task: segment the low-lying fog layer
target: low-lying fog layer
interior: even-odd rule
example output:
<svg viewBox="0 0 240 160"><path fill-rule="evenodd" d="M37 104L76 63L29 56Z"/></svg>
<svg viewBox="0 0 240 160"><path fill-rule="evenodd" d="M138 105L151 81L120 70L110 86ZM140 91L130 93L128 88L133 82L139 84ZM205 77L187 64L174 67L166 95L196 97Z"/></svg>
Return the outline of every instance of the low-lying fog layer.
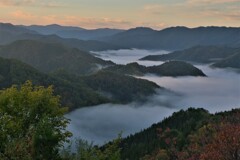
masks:
<svg viewBox="0 0 240 160"><path fill-rule="evenodd" d="M133 62L138 62L139 64L147 66L158 65L162 64L162 62L144 61L137 60L148 55L157 55L166 54L170 52L168 51L163 51L165 50L158 51L152 50L153 51L146 50L134 49L130 50L124 49L121 50L113 50L97 52L93 52L96 56L105 60L110 60L117 64L127 64Z"/></svg>
<svg viewBox="0 0 240 160"><path fill-rule="evenodd" d="M140 130L148 127L152 124L160 121L165 117L169 116L174 112L183 108L184 109L190 107L201 107L213 112L228 110L235 108L240 107L240 74L231 70L223 69L213 69L205 65L198 65L197 67L201 69L209 77L180 77L176 78L168 77L159 77L152 75L147 75L141 78L147 79L156 83L161 86L171 90L179 94L180 95L166 93L160 90L146 102L142 104L133 103L126 105L118 105L108 104L79 109L67 115L66 116L72 120L68 129L74 133L74 137L80 137L96 143L94 144L101 144L116 137L119 132L123 131L123 136L140 131ZM114 51L100 52L101 55L106 54L106 56L102 56L101 58L114 61L116 63L124 64L132 62L136 62L140 58L147 55L152 54L167 53L163 51L155 52L150 52L143 50L121 50L119 51ZM145 61L140 64L147 65L157 65L163 62L145 62Z"/></svg>
<svg viewBox="0 0 240 160"><path fill-rule="evenodd" d="M147 75L142 78L155 82L159 85L176 92L182 95L181 99L174 104L174 105L182 108L195 107L201 107L206 109L213 113L226 110L230 110L232 108L240 107L240 74L237 73L230 70L220 69L213 69L206 66L196 66L199 68L206 74L209 76L207 77L180 77L176 78L170 77L159 77L151 75Z"/></svg>
<svg viewBox="0 0 240 160"><path fill-rule="evenodd" d="M133 103L128 105L114 105L110 104L100 105L89 108L85 108L77 110L66 116L72 120L70 125L68 129L74 133L75 139L80 137L87 140L91 142L92 140L96 144L101 144L117 137L118 134L122 132L122 136L126 136L130 134L140 130L148 127L162 119L167 115L169 115L177 110L173 108L167 108L162 106L147 104L143 106L143 105Z"/></svg>

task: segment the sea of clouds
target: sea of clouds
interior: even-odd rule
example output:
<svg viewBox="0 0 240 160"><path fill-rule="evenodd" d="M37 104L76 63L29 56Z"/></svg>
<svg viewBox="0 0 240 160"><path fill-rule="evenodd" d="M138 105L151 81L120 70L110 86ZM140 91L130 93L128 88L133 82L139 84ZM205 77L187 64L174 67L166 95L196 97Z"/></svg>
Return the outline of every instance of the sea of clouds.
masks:
<svg viewBox="0 0 240 160"><path fill-rule="evenodd" d="M161 121L165 117L170 116L173 112L191 107L199 108L198 107L207 109L212 113L229 110L240 107L240 74L230 69L215 69L211 68L207 65L195 65L199 68L208 76L206 77L160 77L153 75L146 75L143 77L136 77L139 78L146 79L152 81L165 88L173 92L174 93L167 92L163 90L158 90L156 94L148 98L147 102L141 103L134 102L126 105L106 104L83 108L74 111L66 115L67 118L72 119L68 129L74 134L73 138L80 138L92 141L96 144L103 144L112 139L117 137L118 133L122 132L124 137L142 130L143 129L149 127L154 123ZM165 54L169 51L151 51L134 49L132 50L106 51L93 53L105 60L110 60L118 64L125 64L133 62L137 62L143 65L149 66L162 64L164 62L139 61L138 59L148 55Z"/></svg>

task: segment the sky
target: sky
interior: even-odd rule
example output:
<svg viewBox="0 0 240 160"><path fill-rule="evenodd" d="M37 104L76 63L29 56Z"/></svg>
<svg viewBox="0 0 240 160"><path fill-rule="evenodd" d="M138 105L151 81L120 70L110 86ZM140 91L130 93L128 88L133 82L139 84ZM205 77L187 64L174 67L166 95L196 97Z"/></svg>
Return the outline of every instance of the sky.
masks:
<svg viewBox="0 0 240 160"><path fill-rule="evenodd" d="M29 25L36 24L41 25L54 24L58 24L70 26L77 26L90 29L99 28L117 28L126 29L139 26L150 27L156 29L161 29L172 26L185 26L189 27L208 26L223 26L240 27L240 0L0 0L0 22Z"/></svg>

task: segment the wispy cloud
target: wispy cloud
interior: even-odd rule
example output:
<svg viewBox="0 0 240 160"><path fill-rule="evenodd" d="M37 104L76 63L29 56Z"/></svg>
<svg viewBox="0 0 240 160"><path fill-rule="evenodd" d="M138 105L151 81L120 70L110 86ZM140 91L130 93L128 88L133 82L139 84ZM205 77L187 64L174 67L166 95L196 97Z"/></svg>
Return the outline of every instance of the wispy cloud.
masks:
<svg viewBox="0 0 240 160"><path fill-rule="evenodd" d="M26 5L30 5L36 3L36 0L0 0L0 5L11 6L17 6Z"/></svg>
<svg viewBox="0 0 240 160"><path fill-rule="evenodd" d="M44 25L56 23L61 25L65 25L80 26L86 28L106 28L104 27L113 28L119 28L126 29L130 27L128 26L134 26L134 23L121 19L114 19L107 17L101 17L97 18L93 17L86 17L67 15L63 16L55 14L47 15L39 15L19 9L20 10L13 11L8 13L7 17L11 17L10 18L2 19L6 21L10 20L12 23L17 24L20 20L22 24L28 24L26 25L33 24L39 24Z"/></svg>
<svg viewBox="0 0 240 160"><path fill-rule="evenodd" d="M146 11L159 10L164 9L166 5L154 4L148 4L144 6L144 10Z"/></svg>
<svg viewBox="0 0 240 160"><path fill-rule="evenodd" d="M0 17L1 21L11 22L17 24L43 24L58 23L64 25L75 25L87 28L100 28L104 27L119 28L125 29L140 26L152 27L156 29L160 29L171 26L183 25L190 27L194 27L202 25L206 26L207 25L240 26L240 9L240 0L180 0L164 1L143 0L137 5L132 5L135 3L125 0L114 2L114 0L111 1L111 5L109 6L108 0L97 0L78 0L80 1L72 0L65 1L61 0L0 0Z"/></svg>
<svg viewBox="0 0 240 160"><path fill-rule="evenodd" d="M24 20L33 20L31 19L36 18L36 16L30 13L19 10L17 10L15 11L10 13L11 16L17 19Z"/></svg>
<svg viewBox="0 0 240 160"><path fill-rule="evenodd" d="M63 7L63 5L54 0L45 1L43 0L0 0L0 6L27 6L42 7Z"/></svg>
<svg viewBox="0 0 240 160"><path fill-rule="evenodd" d="M233 12L227 13L224 15L226 19L231 20L235 20L240 21L240 10L238 9L234 10L231 11Z"/></svg>
<svg viewBox="0 0 240 160"><path fill-rule="evenodd" d="M149 17L153 17L157 18L162 21L163 21L167 24L178 25L187 25L191 26L208 25L226 25L233 24L235 27L240 25L239 19L240 21L240 9L239 11L240 4L240 0L186 0L176 3L166 3L162 4L158 3L152 4L148 4L143 7L143 12Z"/></svg>
<svg viewBox="0 0 240 160"><path fill-rule="evenodd" d="M60 22L63 24L68 24L80 26L88 28L101 28L105 27L114 28L127 28L133 24L129 21L128 21L121 19L114 19L107 17L101 17L97 18L93 17L89 17L71 16L65 16L63 17L55 17L55 20Z"/></svg>
<svg viewBox="0 0 240 160"><path fill-rule="evenodd" d="M229 11L225 12L218 10L209 10L201 13L201 15L205 16L206 17L218 17L220 19L227 21L239 21L240 19L240 10L238 9L233 9L231 10L227 10Z"/></svg>
<svg viewBox="0 0 240 160"><path fill-rule="evenodd" d="M189 4L200 5L205 5L208 4L206 5L213 4L226 4L239 2L240 4L240 0L187 0L188 5Z"/></svg>

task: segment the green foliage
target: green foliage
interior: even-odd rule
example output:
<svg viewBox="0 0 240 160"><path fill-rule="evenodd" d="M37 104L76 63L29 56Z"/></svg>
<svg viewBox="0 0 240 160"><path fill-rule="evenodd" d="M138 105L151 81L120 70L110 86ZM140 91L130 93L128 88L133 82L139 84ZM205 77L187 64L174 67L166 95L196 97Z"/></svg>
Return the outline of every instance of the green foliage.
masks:
<svg viewBox="0 0 240 160"><path fill-rule="evenodd" d="M145 98L150 95L155 93L155 89L160 88L158 85L152 82L146 80L138 79L133 77L115 73L111 72L109 72L101 71L97 73L89 76L83 77L82 76L83 79L89 87L94 89L95 90L96 90L103 95L107 96L112 99L116 102L125 103L130 102L136 100L141 100Z"/></svg>
<svg viewBox="0 0 240 160"><path fill-rule="evenodd" d="M109 102L108 99L100 95L87 86L85 84L82 80L76 80L75 82L76 77L67 73L63 74L53 74L49 75L42 73L30 66L17 60L0 58L0 89L9 87L13 84L19 85L23 83L27 80L31 80L33 84L38 85L46 86L53 85L54 91L57 94L61 96L61 104L68 106L70 110L72 110L78 107L93 105Z"/></svg>
<svg viewBox="0 0 240 160"><path fill-rule="evenodd" d="M123 103L130 102L134 100L139 100L144 97L155 93L155 89L159 87L154 83L150 82L146 80L136 79L136 78L123 75L116 74L109 72L99 72L93 75L79 77L78 75L70 74L65 70L59 70L51 74L45 74L37 70L32 67L17 60L0 58L0 89L10 87L13 83L18 85L23 83L27 80L31 80L33 84L38 85L46 86L53 85L54 91L57 94L61 96L61 103L69 107L69 110L73 110L80 107L86 106L90 106L105 103L112 102L116 102Z"/></svg>
<svg viewBox="0 0 240 160"><path fill-rule="evenodd" d="M121 153L122 159L126 159L137 160L159 149L168 149L169 146L173 147L173 143L167 144L166 139L171 142L175 141L178 142L176 147L180 149L188 142L186 138L184 138L192 132L197 130L210 116L210 115L207 111L203 109L199 109L189 108L187 111L181 110L179 112L173 113L173 115L156 124L152 125L150 128L146 129L139 133L130 136L123 140L121 144L122 149ZM161 136L160 135L159 129L161 129ZM163 139L159 138L163 135ZM166 151L167 154L170 151Z"/></svg>
<svg viewBox="0 0 240 160"><path fill-rule="evenodd" d="M93 144L81 139L78 139L75 141L76 145L76 152L74 153L72 153L70 149L72 147L70 146L69 145L68 149L64 149L62 152L62 156L64 160L120 160L120 150L119 146L121 139L121 135L119 135L117 139L114 140L107 144L103 147L94 146Z"/></svg>
<svg viewBox="0 0 240 160"><path fill-rule="evenodd" d="M194 160L206 160L211 159L216 160L229 159L239 159L239 154L240 148L239 144L240 140L239 138L240 134L240 109L236 109L231 111L214 114L209 114L206 110L189 108L187 111L182 110L173 114L171 117L165 119L161 122L141 132L127 138L122 141L121 146L123 148L121 153L122 159L127 159L136 160L140 159L147 160Z"/></svg>
<svg viewBox="0 0 240 160"><path fill-rule="evenodd" d="M59 97L53 95L53 91L52 87L45 88L41 86L33 86L31 82L27 80L27 82L19 87L17 86L13 86L10 88L0 91L0 132L1 130L0 139L0 158L4 159L27 160L34 159L38 160L59 159L59 148L69 139L67 138L71 136L71 132L66 131L66 127L69 122L69 120L64 117L64 112L65 114L68 109L61 107Z"/></svg>

